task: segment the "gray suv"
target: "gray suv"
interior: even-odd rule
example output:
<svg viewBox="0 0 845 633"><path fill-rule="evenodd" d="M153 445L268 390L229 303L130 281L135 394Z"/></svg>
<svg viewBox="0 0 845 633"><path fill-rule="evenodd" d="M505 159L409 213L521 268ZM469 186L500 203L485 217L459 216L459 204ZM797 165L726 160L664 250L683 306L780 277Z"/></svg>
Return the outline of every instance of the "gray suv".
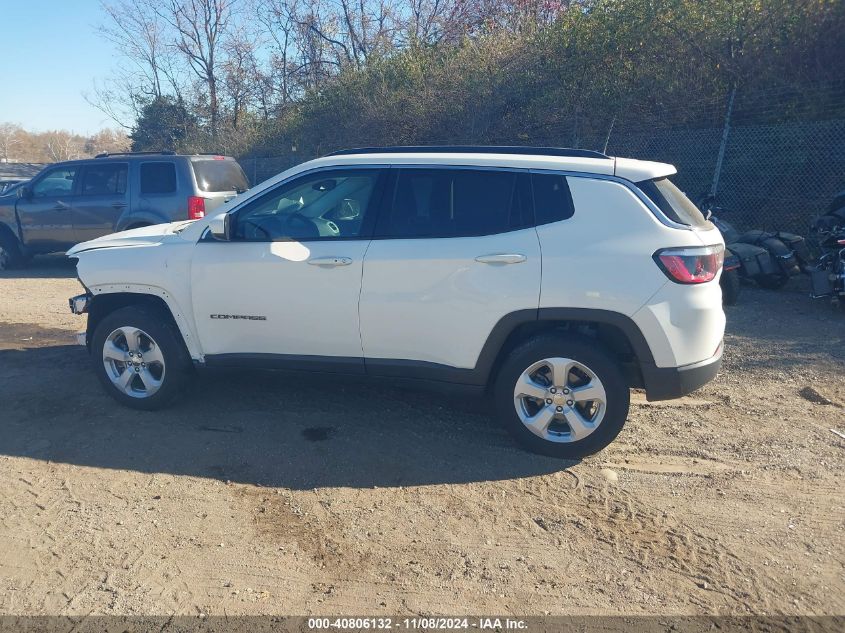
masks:
<svg viewBox="0 0 845 633"><path fill-rule="evenodd" d="M186 219L198 219L248 188L248 180L238 163L231 157L215 155L178 155L172 152L100 154L96 158L56 163L46 167L28 183L8 195L0 195L0 270L23 263L30 255L66 250L75 244L118 231Z"/></svg>

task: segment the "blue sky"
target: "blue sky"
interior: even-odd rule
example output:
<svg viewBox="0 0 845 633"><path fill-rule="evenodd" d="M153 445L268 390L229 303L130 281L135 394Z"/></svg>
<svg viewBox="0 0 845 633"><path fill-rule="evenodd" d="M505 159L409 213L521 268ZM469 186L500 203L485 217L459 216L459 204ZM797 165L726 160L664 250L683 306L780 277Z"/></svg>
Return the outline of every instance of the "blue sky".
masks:
<svg viewBox="0 0 845 633"><path fill-rule="evenodd" d="M85 101L82 94L92 92L94 81L106 78L116 61L112 45L97 33L97 27L104 20L99 0L0 0L0 14L2 18L2 35L0 39L0 80L4 86L0 98L0 122L13 122L31 130L68 129L81 134L93 133L102 128L116 126L108 117Z"/></svg>

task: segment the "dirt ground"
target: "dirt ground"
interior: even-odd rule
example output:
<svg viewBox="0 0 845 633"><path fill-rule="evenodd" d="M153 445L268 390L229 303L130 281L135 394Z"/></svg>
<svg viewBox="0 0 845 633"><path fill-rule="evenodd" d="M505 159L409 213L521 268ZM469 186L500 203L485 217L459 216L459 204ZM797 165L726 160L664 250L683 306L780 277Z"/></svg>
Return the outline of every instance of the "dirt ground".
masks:
<svg viewBox="0 0 845 633"><path fill-rule="evenodd" d="M83 349L73 345L72 333L83 329L83 319L68 313L66 298L80 291L74 269L61 258L39 258L29 270L0 274L0 614L531 614L845 614L845 498L841 479L845 465L845 441L830 430L845 431L845 314L808 298L802 279L779 294L745 287L739 305L729 309L724 369L716 381L677 403L635 403L623 433L609 449L578 464L526 454L488 420L480 403L406 391L258 373L204 374L185 399L167 412L145 413L121 408L102 392Z"/></svg>

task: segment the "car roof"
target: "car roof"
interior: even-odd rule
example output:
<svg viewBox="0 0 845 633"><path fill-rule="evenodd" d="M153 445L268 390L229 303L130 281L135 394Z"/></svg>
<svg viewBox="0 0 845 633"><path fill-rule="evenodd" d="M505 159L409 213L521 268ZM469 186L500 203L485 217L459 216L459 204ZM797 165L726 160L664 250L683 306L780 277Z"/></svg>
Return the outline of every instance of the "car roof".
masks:
<svg viewBox="0 0 845 633"><path fill-rule="evenodd" d="M233 157L220 154L178 154L170 152L128 152L126 153L103 153L96 156L55 162L44 166L41 171L48 167L52 168L57 166L74 165L93 163L98 163L111 160L125 162L128 160L149 160L187 159L191 161L204 160L220 160L235 161Z"/></svg>
<svg viewBox="0 0 845 633"><path fill-rule="evenodd" d="M346 150L307 162L285 172L287 177L298 172L325 166L346 166L354 164L388 164L392 165L413 164L516 168L560 171L615 176L635 182L674 175L677 170L672 164L608 156L600 153L582 150L568 150L564 148L512 148L480 147L440 148L392 147L388 148L368 148L361 150Z"/></svg>

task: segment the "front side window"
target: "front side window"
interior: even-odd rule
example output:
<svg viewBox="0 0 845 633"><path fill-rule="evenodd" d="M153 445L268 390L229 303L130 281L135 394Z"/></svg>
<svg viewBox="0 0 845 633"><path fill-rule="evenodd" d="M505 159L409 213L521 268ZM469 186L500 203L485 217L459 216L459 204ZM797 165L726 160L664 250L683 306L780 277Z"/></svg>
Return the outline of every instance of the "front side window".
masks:
<svg viewBox="0 0 845 633"><path fill-rule="evenodd" d="M45 176L35 183L32 189L32 193L33 197L44 197L65 196L73 194L74 181L77 171L76 167L63 167L51 170L45 174Z"/></svg>
<svg viewBox="0 0 845 633"><path fill-rule="evenodd" d="M698 227L708 227L710 223L701 212L678 187L667 178L658 178L637 183L638 186L670 220L684 225Z"/></svg>
<svg viewBox="0 0 845 633"><path fill-rule="evenodd" d="M365 223L375 205L375 195L381 171L373 169L321 171L298 178L263 195L237 212L234 239L252 241L275 241L329 239L354 239L366 235Z"/></svg>
<svg viewBox="0 0 845 633"><path fill-rule="evenodd" d="M82 195L122 195L126 193L126 187L128 168L127 164L105 164L101 165L90 166L85 169L82 185Z"/></svg>
<svg viewBox="0 0 845 633"><path fill-rule="evenodd" d="M177 186L175 163L171 162L149 162L141 164L140 169L140 188L141 194L166 194L176 192Z"/></svg>
<svg viewBox="0 0 845 633"><path fill-rule="evenodd" d="M381 237L398 238L449 237L491 235L526 227L532 223L527 174L510 171L471 169L413 169L400 169L392 195L389 213L381 221L376 233Z"/></svg>

